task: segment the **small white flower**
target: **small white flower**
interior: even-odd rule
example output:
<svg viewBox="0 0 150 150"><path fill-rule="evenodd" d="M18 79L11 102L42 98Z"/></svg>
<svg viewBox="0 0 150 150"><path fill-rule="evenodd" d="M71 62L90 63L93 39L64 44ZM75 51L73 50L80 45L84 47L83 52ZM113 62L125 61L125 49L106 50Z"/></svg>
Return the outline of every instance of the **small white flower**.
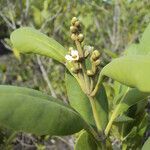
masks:
<svg viewBox="0 0 150 150"><path fill-rule="evenodd" d="M78 51L76 50L71 50L70 54L71 52L71 56L78 56Z"/></svg>
<svg viewBox="0 0 150 150"><path fill-rule="evenodd" d="M65 59L69 61L79 60L79 54L77 50L71 50L70 55L68 53L65 57Z"/></svg>
<svg viewBox="0 0 150 150"><path fill-rule="evenodd" d="M69 61L73 61L73 60L72 56L67 54L65 57L65 59Z"/></svg>
<svg viewBox="0 0 150 150"><path fill-rule="evenodd" d="M93 46L85 45L84 48L84 50L87 50L88 52L92 52L94 48Z"/></svg>

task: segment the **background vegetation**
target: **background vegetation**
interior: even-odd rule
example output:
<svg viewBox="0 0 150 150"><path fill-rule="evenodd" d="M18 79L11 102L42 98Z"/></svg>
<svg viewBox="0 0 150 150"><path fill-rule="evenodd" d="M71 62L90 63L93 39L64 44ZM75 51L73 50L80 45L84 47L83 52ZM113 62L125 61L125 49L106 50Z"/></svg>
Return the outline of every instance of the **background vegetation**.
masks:
<svg viewBox="0 0 150 150"><path fill-rule="evenodd" d="M110 60L120 54L129 45L133 42L138 42L141 34L150 21L150 5L149 0L76 0L65 1L60 0L0 0L0 84L6 84L23 86L37 89L54 96L63 99L67 104L66 92L64 82L64 67L51 59L34 55L22 55L20 60L17 59L13 53L11 47L9 40L10 33L15 29L21 26L32 26L40 30L58 41L67 49L73 44L70 38L69 25L70 27L70 21L73 16L77 16L83 25L85 37L85 42L95 47L102 53L103 65L107 64ZM63 149L73 149L73 145L74 141L73 137L51 137L47 136L41 137L24 133L15 134L1 127L0 132L0 149L9 148L13 147L15 149ZM113 89L107 89L112 92L109 93L110 100L113 93ZM111 85L113 83L109 82L107 83Z"/></svg>

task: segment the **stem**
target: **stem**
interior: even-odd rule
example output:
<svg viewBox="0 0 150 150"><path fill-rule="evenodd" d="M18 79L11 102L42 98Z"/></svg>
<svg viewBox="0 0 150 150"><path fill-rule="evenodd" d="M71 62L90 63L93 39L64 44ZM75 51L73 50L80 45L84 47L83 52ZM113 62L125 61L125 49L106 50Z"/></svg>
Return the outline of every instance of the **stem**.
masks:
<svg viewBox="0 0 150 150"><path fill-rule="evenodd" d="M103 79L100 74L99 77L95 87L91 94L91 96L95 96L99 88L102 83Z"/></svg>
<svg viewBox="0 0 150 150"><path fill-rule="evenodd" d="M114 120L115 120L116 116L118 112L118 106L117 108L112 115L109 122L108 122L107 126L105 130L105 135L107 136L110 130Z"/></svg>
<svg viewBox="0 0 150 150"><path fill-rule="evenodd" d="M79 53L79 55L82 59L83 55L83 50L82 50L80 42L77 40L75 40L75 43Z"/></svg>
<svg viewBox="0 0 150 150"><path fill-rule="evenodd" d="M93 87L94 83L92 77L90 77L90 93L93 89Z"/></svg>
<svg viewBox="0 0 150 150"><path fill-rule="evenodd" d="M102 132L102 130L100 122L101 122L99 118L98 111L97 113L96 102L95 104L96 100L96 99L92 97L89 97L89 98L91 105L93 113L93 114L97 128L99 132Z"/></svg>
<svg viewBox="0 0 150 150"><path fill-rule="evenodd" d="M110 119L110 121L109 121L105 130L105 135L107 136L108 135L110 130L113 123L113 122L118 115L118 113L120 109L120 104L124 99L129 90L129 88L128 88L121 100L119 104L118 103L117 107L113 113Z"/></svg>
<svg viewBox="0 0 150 150"><path fill-rule="evenodd" d="M86 73L86 67L84 62L82 61L81 63L83 74L84 79L86 88L87 95L88 94L90 93L90 88L89 90L90 85L89 87L90 83L90 82L89 78ZM84 55L83 52L83 51L81 47L81 43L77 40L76 39L75 43L79 53L79 55L82 59Z"/></svg>
<svg viewBox="0 0 150 150"><path fill-rule="evenodd" d="M102 142L98 134L93 128L94 127L88 126L87 125L87 129L86 129L89 134L94 138L96 143L97 143L98 148L102 150L106 150L106 145L102 143Z"/></svg>

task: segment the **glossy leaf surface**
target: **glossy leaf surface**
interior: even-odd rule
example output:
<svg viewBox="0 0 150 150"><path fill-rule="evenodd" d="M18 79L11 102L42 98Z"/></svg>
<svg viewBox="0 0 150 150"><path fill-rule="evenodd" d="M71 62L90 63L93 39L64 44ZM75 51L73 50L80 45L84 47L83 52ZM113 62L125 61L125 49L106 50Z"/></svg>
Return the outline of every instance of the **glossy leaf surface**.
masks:
<svg viewBox="0 0 150 150"><path fill-rule="evenodd" d="M22 131L36 134L41 135L49 134L50 135L66 135L75 133L79 131L83 128L84 128L84 123L79 114L72 109L70 107L63 104L58 100L46 95L46 96L40 92L33 90L30 91L30 89L10 86L0 86L0 124L4 126L12 129L16 131ZM76 125L75 122L79 122Z"/></svg>
<svg viewBox="0 0 150 150"><path fill-rule="evenodd" d="M67 52L64 47L54 40L55 39L50 38L37 30L34 29L29 27L23 27L18 29L13 32L12 33L10 37L11 41L13 45L13 48L17 49L20 53L33 53L41 55L50 57L62 63L66 62L65 61L65 56Z"/></svg>

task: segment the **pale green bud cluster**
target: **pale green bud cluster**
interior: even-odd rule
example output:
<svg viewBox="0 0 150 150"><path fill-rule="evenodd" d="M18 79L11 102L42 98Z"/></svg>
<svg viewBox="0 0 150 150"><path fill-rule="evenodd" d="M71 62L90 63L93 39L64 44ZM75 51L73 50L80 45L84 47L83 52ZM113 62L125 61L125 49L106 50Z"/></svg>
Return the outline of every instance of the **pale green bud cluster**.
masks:
<svg viewBox="0 0 150 150"><path fill-rule="evenodd" d="M90 57L91 65L92 63L92 68L89 70L87 70L87 75L90 76L94 76L95 75L99 65L100 65L101 61L100 60L100 52L98 50L94 50L94 52L93 50Z"/></svg>
<svg viewBox="0 0 150 150"><path fill-rule="evenodd" d="M84 38L84 36L81 32L80 34L81 30L81 27L80 22L76 17L73 17L71 21L70 32L71 30L71 38L73 41L78 40L79 42L83 42Z"/></svg>
<svg viewBox="0 0 150 150"><path fill-rule="evenodd" d="M98 50L94 50L94 47L85 45L82 49L82 43L84 39L84 35L81 32L81 25L79 20L75 17L73 17L71 21L70 31L71 33L71 38L75 43L77 47L78 55L79 55L77 58L77 55L72 55L72 52L75 52L73 47L70 47L69 50L69 54L70 56L67 55L67 60L68 60L72 63L73 67L71 69L72 72L76 74L83 71L81 65L82 63L82 67L85 60L85 59L89 58L92 68L89 70L85 70L86 74L89 76L94 76L96 73L97 69L100 64L100 52Z"/></svg>

